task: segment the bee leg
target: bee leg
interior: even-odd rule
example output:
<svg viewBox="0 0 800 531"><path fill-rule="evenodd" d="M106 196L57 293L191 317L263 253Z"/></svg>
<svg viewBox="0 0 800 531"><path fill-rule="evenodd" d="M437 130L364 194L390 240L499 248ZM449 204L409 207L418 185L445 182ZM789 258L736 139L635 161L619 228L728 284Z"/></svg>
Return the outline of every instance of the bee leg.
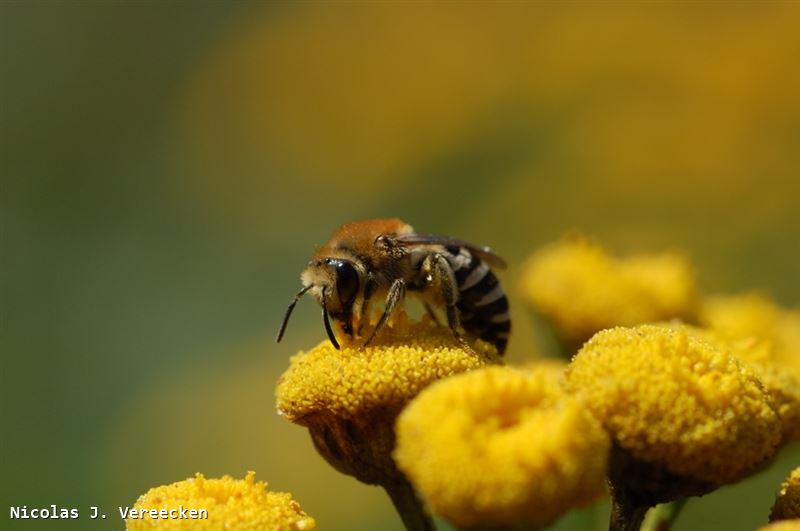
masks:
<svg viewBox="0 0 800 531"><path fill-rule="evenodd" d="M363 295L358 315L359 321L357 329L357 333L360 337L363 334L365 324L369 324L371 307L371 299L377 287L377 284L372 276L368 275L366 280Z"/></svg>
<svg viewBox="0 0 800 531"><path fill-rule="evenodd" d="M342 315L340 321L341 327L343 332L352 339L353 333L352 319L353 319L351 312L347 312Z"/></svg>
<svg viewBox="0 0 800 531"><path fill-rule="evenodd" d="M456 304L458 303L459 291L457 281L450 265L444 256L440 254L432 254L426 258L422 268L429 273L431 282L440 289L441 295L445 303L448 326L461 346L469 352L474 352L474 350L460 333L460 318Z"/></svg>
<svg viewBox="0 0 800 531"><path fill-rule="evenodd" d="M329 319L329 314L327 309L326 298L326 291L323 287L322 298L322 313L325 330L333 346L336 350L340 350L340 346L337 340Z"/></svg>
<svg viewBox="0 0 800 531"><path fill-rule="evenodd" d="M431 318L437 325L441 326L439 319L431 307L427 302L423 302L424 307L427 313Z"/></svg>
<svg viewBox="0 0 800 531"><path fill-rule="evenodd" d="M396 279L390 287L386 298L384 311L375 327L372 331L369 337L364 344L364 347L368 346L377 334L384 326L388 318L394 311L398 302L399 302L405 297L405 282L401 279Z"/></svg>

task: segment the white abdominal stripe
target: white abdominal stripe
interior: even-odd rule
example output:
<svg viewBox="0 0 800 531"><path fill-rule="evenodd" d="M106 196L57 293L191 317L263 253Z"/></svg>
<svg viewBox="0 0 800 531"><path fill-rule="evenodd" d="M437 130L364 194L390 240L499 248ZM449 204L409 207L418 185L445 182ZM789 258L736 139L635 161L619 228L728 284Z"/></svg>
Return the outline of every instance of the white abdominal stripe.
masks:
<svg viewBox="0 0 800 531"><path fill-rule="evenodd" d="M495 345L502 355L505 349L511 325L508 300L497 278L487 264L464 249L459 249L458 254L452 253L450 260L459 290L459 300L457 304L461 317L461 323L465 330Z"/></svg>

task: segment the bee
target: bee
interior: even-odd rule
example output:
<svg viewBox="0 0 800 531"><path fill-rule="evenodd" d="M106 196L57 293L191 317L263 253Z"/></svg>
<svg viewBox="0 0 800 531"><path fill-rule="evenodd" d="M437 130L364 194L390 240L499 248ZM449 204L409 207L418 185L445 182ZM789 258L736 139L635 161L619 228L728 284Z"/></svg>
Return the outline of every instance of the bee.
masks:
<svg viewBox="0 0 800 531"><path fill-rule="evenodd" d="M402 304L407 293L421 300L427 312L439 323L433 308L443 309L449 328L460 343L468 348L462 330L493 344L501 355L505 351L511 327L508 299L491 268L505 268L505 263L490 248L443 236L416 233L411 226L396 218L352 222L338 228L327 243L317 249L301 275L302 288L288 306L276 338L280 343L294 307L301 297L308 292L320 303L325 331L333 346L339 350L339 343L331 325L331 319L351 342L362 335L363 327L370 322L371 306L376 299L384 300L383 312L364 343L365 348L379 334L389 318Z"/></svg>

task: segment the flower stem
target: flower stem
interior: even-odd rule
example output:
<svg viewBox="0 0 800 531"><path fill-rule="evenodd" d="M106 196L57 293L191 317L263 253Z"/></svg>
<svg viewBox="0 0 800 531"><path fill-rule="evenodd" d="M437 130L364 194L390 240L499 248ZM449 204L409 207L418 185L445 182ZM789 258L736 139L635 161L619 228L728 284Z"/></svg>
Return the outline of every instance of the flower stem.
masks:
<svg viewBox="0 0 800 531"><path fill-rule="evenodd" d="M676 501L658 505L648 515L642 525L642 530L647 531L668 531L682 510L688 498L682 498Z"/></svg>
<svg viewBox="0 0 800 531"><path fill-rule="evenodd" d="M423 507L410 484L404 480L382 485L390 497L404 524L407 531L435 531L434 523Z"/></svg>
<svg viewBox="0 0 800 531"><path fill-rule="evenodd" d="M612 498L612 505L609 526L609 531L639 531L649 507L630 504L623 496L617 496L616 493Z"/></svg>

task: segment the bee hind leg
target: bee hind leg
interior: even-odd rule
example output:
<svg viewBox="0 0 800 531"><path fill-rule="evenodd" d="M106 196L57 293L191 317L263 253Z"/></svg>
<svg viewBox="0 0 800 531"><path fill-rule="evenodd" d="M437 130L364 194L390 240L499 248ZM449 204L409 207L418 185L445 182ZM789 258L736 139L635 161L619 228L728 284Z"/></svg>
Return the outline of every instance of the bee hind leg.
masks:
<svg viewBox="0 0 800 531"><path fill-rule="evenodd" d="M423 264L423 270L428 271L432 284L438 288L446 306L447 323L455 338L464 349L471 353L475 352L471 345L468 343L460 331L461 326L459 313L456 305L459 297L459 291L457 282L451 266L444 256L440 254L432 254L426 258Z"/></svg>
<svg viewBox="0 0 800 531"><path fill-rule="evenodd" d="M401 279L396 279L390 287L386 298L384 311L372 332L364 344L364 347L368 346L369 344L385 325L387 320L395 310L398 303L403 300L406 291L405 282Z"/></svg>

